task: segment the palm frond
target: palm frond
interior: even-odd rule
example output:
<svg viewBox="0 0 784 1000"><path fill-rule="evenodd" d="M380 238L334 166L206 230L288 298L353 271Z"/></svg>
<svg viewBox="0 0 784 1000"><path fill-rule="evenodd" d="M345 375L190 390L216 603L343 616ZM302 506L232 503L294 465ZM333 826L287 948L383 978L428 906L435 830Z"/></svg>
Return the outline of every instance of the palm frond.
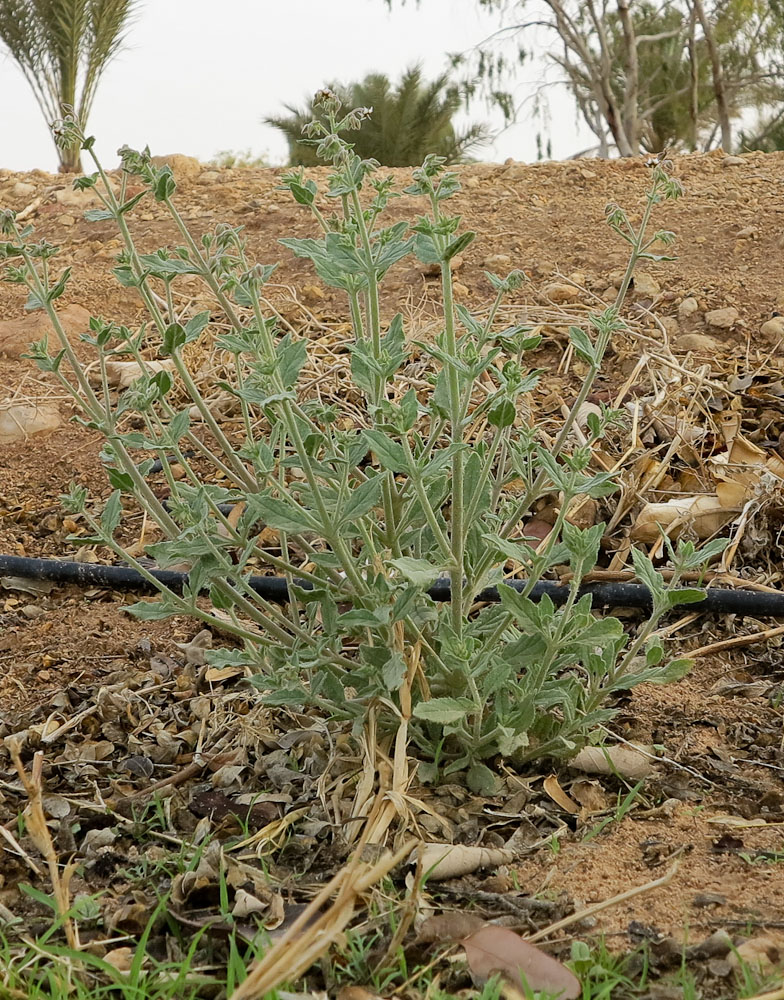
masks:
<svg viewBox="0 0 784 1000"><path fill-rule="evenodd" d="M124 29L127 25L138 0L0 0L0 39L25 76L45 116L50 122L63 114L63 106L73 107L84 126L89 115L98 82L107 64L122 45ZM62 151L61 164L71 167L78 167L78 151Z"/></svg>
<svg viewBox="0 0 784 1000"><path fill-rule="evenodd" d="M329 88L336 92L347 105L373 107L373 114L350 138L356 153L363 158L375 158L384 166L411 166L420 163L428 153L433 152L446 157L447 162L458 162L466 157L468 151L489 140L489 129L483 124L470 125L462 134L456 134L452 121L461 104L459 92L445 74L428 83L424 82L421 67L416 65L407 69L395 87L384 74L374 73L348 87L330 83ZM295 165L314 165L318 162L313 147L301 145L301 128L314 117L313 103L302 109L286 106L287 116L266 117L264 121L282 132L289 146L290 162Z"/></svg>
<svg viewBox="0 0 784 1000"><path fill-rule="evenodd" d="M85 77L79 112L80 119L87 118L91 109L97 85L106 67L124 44L126 31L137 9L136 0L89 0L88 5L86 58Z"/></svg>

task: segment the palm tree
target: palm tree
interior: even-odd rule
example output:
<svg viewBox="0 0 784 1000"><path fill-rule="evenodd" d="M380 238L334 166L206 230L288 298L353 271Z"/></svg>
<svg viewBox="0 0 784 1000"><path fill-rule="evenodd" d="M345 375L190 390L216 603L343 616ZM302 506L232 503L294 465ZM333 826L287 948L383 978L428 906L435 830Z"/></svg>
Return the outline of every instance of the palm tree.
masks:
<svg viewBox="0 0 784 1000"><path fill-rule="evenodd" d="M490 140L489 128L482 124L473 124L462 132L457 132L452 121L461 104L461 97L456 86L449 84L447 75L442 75L429 83L423 82L421 68L414 67L407 70L396 87L383 74L372 74L348 86L335 83L327 85L347 107L372 107L373 113L351 137L356 153L363 158L374 158L386 166L412 166L420 163L429 152L446 157L448 164L465 160L469 151ZM312 166L318 164L314 146L301 144L303 126L321 114L313 109L313 101L303 110L287 104L288 116L266 118L264 122L282 131L289 144L290 164Z"/></svg>
<svg viewBox="0 0 784 1000"><path fill-rule="evenodd" d="M107 64L123 44L122 30L127 24L137 0L0 0L0 37L25 76L47 121L51 122L62 117L64 108L72 109L82 126L86 124L100 78ZM72 146L58 151L61 172L81 171L79 147Z"/></svg>

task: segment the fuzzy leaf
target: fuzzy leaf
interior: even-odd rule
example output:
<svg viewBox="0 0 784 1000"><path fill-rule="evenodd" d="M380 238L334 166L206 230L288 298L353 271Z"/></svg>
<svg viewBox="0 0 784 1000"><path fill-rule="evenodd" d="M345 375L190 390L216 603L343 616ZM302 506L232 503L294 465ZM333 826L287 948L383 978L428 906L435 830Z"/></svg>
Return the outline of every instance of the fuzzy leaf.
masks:
<svg viewBox="0 0 784 1000"><path fill-rule="evenodd" d="M286 500L263 494L248 494L247 499L249 514L262 520L269 526L278 530L297 533L316 530L317 526L307 513Z"/></svg>
<svg viewBox="0 0 784 1000"><path fill-rule="evenodd" d="M435 566L424 560L411 557L402 557L390 560L390 564L399 570L404 577L417 586L424 589L430 586L438 577L444 567Z"/></svg>
<svg viewBox="0 0 784 1000"><path fill-rule="evenodd" d="M441 697L422 702L415 707L413 712L414 716L422 720L444 725L455 723L466 717L469 712L475 707L473 702L466 698L457 698Z"/></svg>

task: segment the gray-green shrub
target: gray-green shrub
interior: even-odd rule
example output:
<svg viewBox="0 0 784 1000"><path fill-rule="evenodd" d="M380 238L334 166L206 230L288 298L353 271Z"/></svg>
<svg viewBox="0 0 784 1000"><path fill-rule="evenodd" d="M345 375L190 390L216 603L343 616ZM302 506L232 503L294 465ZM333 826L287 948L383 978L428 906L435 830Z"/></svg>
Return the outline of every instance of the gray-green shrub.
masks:
<svg viewBox="0 0 784 1000"><path fill-rule="evenodd" d="M578 588L596 563L603 524L581 530L565 519L574 498L606 496L615 489L610 474L590 471L591 447L619 415L608 410L589 418L586 446L575 446L571 431L614 336L625 328L620 312L635 267L667 233L646 234L651 213L659 200L678 196L679 186L656 164L639 226L615 206L608 221L631 248L616 302L570 333L574 349L588 366L587 376L555 441L546 447L518 415L543 374L525 363L540 341L522 326L499 329L496 318L502 299L525 279L519 270L503 277L487 273L495 297L483 317L454 302L450 260L475 238L447 208L460 183L438 157L428 156L405 192L422 199L423 214L413 221L382 225L383 211L396 192L372 160L360 160L342 135L361 125L365 108L343 115L334 94L317 95L327 124L312 122L307 138L333 167L326 196L335 213L325 216L316 183L299 170L282 178L295 200L312 214L321 236L280 241L293 253L310 261L323 283L345 291L353 329L350 343L352 380L366 407L366 427L351 432L338 428L338 410L300 392L308 341L280 333L262 294L273 268L249 261L241 229L223 224L197 242L177 210L172 170L151 165L149 155L124 148L119 195L114 192L87 139L71 119L60 126L94 160L96 171L74 183L98 191L104 206L86 217L115 220L125 245L113 272L122 285L138 289L151 320L137 330L94 317L87 340L96 351L102 387L94 390L58 322L56 302L69 280L68 268L56 278L50 262L57 250L3 214L5 278L28 286L30 308L45 308L60 339L56 354L42 340L30 354L75 397L85 422L106 436L103 457L113 491L99 516L83 488L74 486L64 503L91 523L94 536L77 540L104 544L150 579L152 575L116 540L127 497L142 507L164 537L147 549L161 567L190 562L189 584L181 595L159 584L160 598L130 608L142 620L186 613L237 638L237 648L210 651L211 663L249 665L259 696L271 704L310 706L361 726L370 710L383 732L405 720L426 777L465 771L473 788L490 788L493 776L484 761L499 755L517 760L574 754L612 714L611 696L644 681L664 682L683 675L687 662L665 663L664 648L650 637L662 615L676 603L700 599L702 590L673 592L681 573L702 563L723 544L669 551L675 574L668 589L643 553L634 552L635 570L653 594L653 611L631 637L615 617L597 617ZM209 313L179 318L171 292L183 274L204 280L231 326L214 344L232 358L234 377L225 384L242 413L243 434L231 439L211 411L183 358L183 348L209 328ZM442 329L434 339L414 346L432 360L433 378L426 394L407 386L403 371L412 348L400 315L382 322L381 293L387 270L411 256L440 268L443 297ZM183 244L142 255L128 230L127 215L143 197L167 206ZM534 549L520 533L520 521L541 497L558 493L558 517L548 541ZM534 583L565 562L572 571L569 599L563 607L529 599ZM287 579L293 601L284 607L262 599L247 583L258 565ZM135 358L148 372L116 400L109 389L106 362L118 356ZM172 360L188 405L172 406L172 375L145 367L155 353ZM154 456L161 459L171 496L165 508L146 481ZM443 574L451 581L452 602L436 605L426 591ZM264 524L280 532L280 552L261 549L257 535ZM502 583L508 560L520 567L526 581L521 593ZM197 475L190 451L223 476L223 486ZM488 585L498 585L501 603L475 608L475 596ZM240 517L225 517L220 504L244 502ZM142 178L144 192L126 197L129 178ZM525 483L522 497L504 490L512 479ZM294 552L306 553L310 569L300 570ZM181 481L172 475L172 460L186 471Z"/></svg>

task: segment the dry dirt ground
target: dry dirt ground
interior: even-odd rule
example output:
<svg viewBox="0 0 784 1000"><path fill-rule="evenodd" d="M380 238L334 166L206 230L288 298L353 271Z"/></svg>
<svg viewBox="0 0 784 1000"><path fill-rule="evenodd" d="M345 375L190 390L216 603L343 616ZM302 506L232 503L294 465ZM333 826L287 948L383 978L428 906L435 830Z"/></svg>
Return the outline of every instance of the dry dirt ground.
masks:
<svg viewBox="0 0 784 1000"><path fill-rule="evenodd" d="M461 883L462 904L478 890L516 898L537 896L570 911L663 876L677 859L679 867L667 885L606 910L579 928L580 937L605 931L613 949L626 950L644 939L700 942L718 928L784 941L784 765L781 706L784 679L779 636L766 641L701 657L687 680L667 688L642 687L624 700L613 730L623 738L657 746L665 761L643 785L628 814L596 829L628 792L614 777L595 782L595 798L575 816L542 791L552 766L508 776L508 796L521 816L517 822L503 803L443 793L444 806L466 842L504 843L520 824L533 824L532 842L551 832L557 835L549 845L526 853L509 871ZM676 262L646 265L628 314L650 338L668 337L677 360L705 368L715 382L757 372L770 385L780 377L781 338L767 322L784 304L784 153L727 158L719 153L675 158L674 169L686 196L659 208L654 225L676 232ZM463 189L453 204L478 235L457 268L457 295L468 307L484 304L491 290L482 270L521 267L531 279L518 296L518 307L565 309L548 298L547 288L568 278L581 288L568 308L583 310L604 300L625 260L625 248L604 222L608 201L637 209L650 179L643 159L616 162L580 161L536 165L478 164L459 168ZM184 700L205 696L188 676L178 645L193 638L199 627L186 619L139 623L122 612L123 594L58 587L45 595L0 588L0 729L4 736L52 717L60 723L87 706L98 688L132 676L137 691L167 683ZM198 168L182 164L177 197L185 219L197 234L222 220L244 224L252 252L261 263L280 261L272 294L287 319L316 342L346 321L339 294L319 284L306 262L295 259L275 242L279 237L315 235L309 215L278 188L279 170ZM0 553L74 559L57 497L74 479L106 495L97 435L68 422L69 404L61 400L62 427L0 448ZM38 171L22 175L0 170L0 206L28 212L38 234L63 247L60 262L75 267L65 303L131 325L143 318L134 292L119 287L109 273L120 244L109 221L89 223L68 202L65 179ZM438 294L437 282L413 266L390 272L384 306L427 323L429 300ZM55 390L27 359L0 355L0 399L56 398ZM740 618L697 616L676 633L682 650L777 624ZM149 712L103 733L109 762L144 752L156 700L146 695ZM132 219L132 230L145 251L178 242L162 207L146 203ZM749 558L739 572L765 585L784 589L778 522L772 521L764 558ZM605 385L616 388L633 372L647 341L631 341L613 356ZM116 790L140 787L188 763L190 746L156 758L154 774L117 781ZM0 848L1 899L12 911L18 903L13 883L26 869L10 848ZM754 439L767 449L777 446L784 405L776 394L766 396L766 431ZM23 297L17 286L0 284L0 321L23 317ZM0 801L4 820L12 824L21 800L8 761ZM728 327L709 327L704 313L729 307L738 311ZM562 325L551 323L548 343L556 360L565 345ZM744 426L750 437L761 408L745 398ZM392 217L409 219L417 207L406 195L391 210ZM720 958L714 968L717 993L731 991ZM99 740L99 725L86 733L80 723L70 735ZM577 776L562 768L557 775L568 793ZM46 772L54 785L66 752ZM569 377L551 383L569 400ZM558 407L544 395L541 406L551 417ZM685 299L696 299L696 311L680 307ZM681 339L696 332L715 341ZM504 813L489 829L487 815ZM88 776L107 765L91 763ZM108 559L100 548L90 558Z"/></svg>

